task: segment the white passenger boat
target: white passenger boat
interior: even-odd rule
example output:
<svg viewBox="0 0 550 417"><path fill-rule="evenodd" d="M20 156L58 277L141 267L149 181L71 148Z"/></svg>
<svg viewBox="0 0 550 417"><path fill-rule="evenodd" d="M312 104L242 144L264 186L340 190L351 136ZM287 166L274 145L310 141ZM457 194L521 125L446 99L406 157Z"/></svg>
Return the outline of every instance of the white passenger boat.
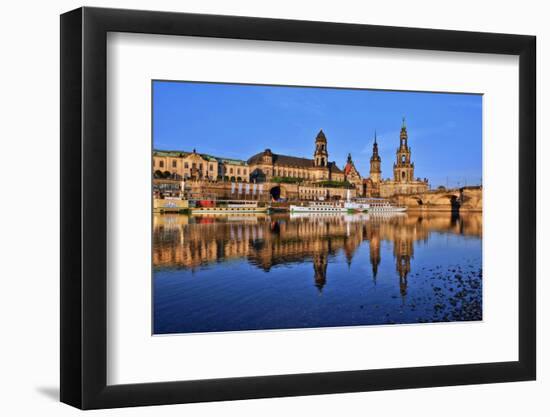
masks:
<svg viewBox="0 0 550 417"><path fill-rule="evenodd" d="M369 213L375 214L380 213L388 213L405 212L407 209L407 207L394 206L391 202L386 199L380 198L367 198L363 200L369 204Z"/></svg>
<svg viewBox="0 0 550 417"><path fill-rule="evenodd" d="M347 208L344 207L344 203L340 202L313 201L312 201L302 205L290 205L290 213L338 213L347 212Z"/></svg>
<svg viewBox="0 0 550 417"><path fill-rule="evenodd" d="M220 200L216 201L206 200L199 201L198 207L191 208L191 214L195 215L200 214L237 214L260 213L267 213L270 207L266 206L260 207L256 201L248 201L228 200L224 201Z"/></svg>
<svg viewBox="0 0 550 417"><path fill-rule="evenodd" d="M347 192L347 197L345 201L314 201L308 202L304 205L290 205L290 213L298 213L302 212L307 213L348 213L367 212L369 209L369 203L360 199L351 199L351 194L349 189Z"/></svg>
<svg viewBox="0 0 550 417"><path fill-rule="evenodd" d="M365 200L360 198L356 198L352 199L350 190L348 188L347 192L346 199L344 206L347 212L357 213L358 212L367 212L370 206L369 202Z"/></svg>
<svg viewBox="0 0 550 417"><path fill-rule="evenodd" d="M296 213L368 213L372 214L387 213L392 213L405 212L407 208L393 205L389 200L382 198L351 198L348 189L346 201L335 201L331 202L321 201L313 201L300 205L290 205L290 213Z"/></svg>
<svg viewBox="0 0 550 417"><path fill-rule="evenodd" d="M369 203L356 200L352 201L347 201L343 204L347 212L365 212L369 211L370 207Z"/></svg>

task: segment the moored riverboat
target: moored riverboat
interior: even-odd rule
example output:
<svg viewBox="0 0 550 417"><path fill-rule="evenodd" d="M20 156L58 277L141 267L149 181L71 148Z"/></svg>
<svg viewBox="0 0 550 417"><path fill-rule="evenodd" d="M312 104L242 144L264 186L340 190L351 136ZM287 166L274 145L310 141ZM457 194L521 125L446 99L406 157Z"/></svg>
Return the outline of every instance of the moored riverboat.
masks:
<svg viewBox="0 0 550 417"><path fill-rule="evenodd" d="M293 213L343 213L361 213L368 212L369 208L369 203L360 199L353 199L349 198L349 192L348 197L345 201L311 201L298 205L290 205L290 212Z"/></svg>
<svg viewBox="0 0 550 417"><path fill-rule="evenodd" d="M382 213L392 213L405 212L407 209L407 207L396 206L386 199L382 198L365 198L363 199L359 199L370 205L369 206L369 213L373 214Z"/></svg>
<svg viewBox="0 0 550 417"><path fill-rule="evenodd" d="M321 201L311 201L301 205L290 205L290 213L338 213L347 212L348 209L344 207L344 203L337 201L333 202Z"/></svg>
<svg viewBox="0 0 550 417"><path fill-rule="evenodd" d="M259 213L266 213L270 210L268 205L260 206L257 201L235 200L211 200L207 201L201 200L196 202L195 207L190 209L192 215L209 214L236 214Z"/></svg>

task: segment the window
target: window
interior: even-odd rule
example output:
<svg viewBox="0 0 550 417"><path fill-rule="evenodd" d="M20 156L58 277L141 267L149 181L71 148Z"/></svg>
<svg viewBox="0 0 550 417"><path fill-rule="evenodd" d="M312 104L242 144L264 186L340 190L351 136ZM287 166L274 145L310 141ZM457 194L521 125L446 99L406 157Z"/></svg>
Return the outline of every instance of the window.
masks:
<svg viewBox="0 0 550 417"><path fill-rule="evenodd" d="M210 164L209 169L211 171L215 170L214 169L213 164Z"/></svg>
<svg viewBox="0 0 550 417"><path fill-rule="evenodd" d="M177 167L177 162L178 161L174 160L172 162L172 167L175 168Z"/></svg>
<svg viewBox="0 0 550 417"><path fill-rule="evenodd" d="M192 163L192 169L195 170L196 168L196 163Z"/></svg>
<svg viewBox="0 0 550 417"><path fill-rule="evenodd" d="M404 163L406 159L405 155L402 155L402 157L401 161Z"/></svg>
<svg viewBox="0 0 550 417"><path fill-rule="evenodd" d="M229 172L230 170L230 174L233 174L233 168L230 168Z"/></svg>
<svg viewBox="0 0 550 417"><path fill-rule="evenodd" d="M162 169L164 166L164 161L160 161L159 164L159 165Z"/></svg>
<svg viewBox="0 0 550 417"><path fill-rule="evenodd" d="M237 170L237 174L240 175L241 174L241 170L239 167Z"/></svg>
<svg viewBox="0 0 550 417"><path fill-rule="evenodd" d="M186 161L184 165L185 169L188 169L189 167L188 161L187 163Z"/></svg>

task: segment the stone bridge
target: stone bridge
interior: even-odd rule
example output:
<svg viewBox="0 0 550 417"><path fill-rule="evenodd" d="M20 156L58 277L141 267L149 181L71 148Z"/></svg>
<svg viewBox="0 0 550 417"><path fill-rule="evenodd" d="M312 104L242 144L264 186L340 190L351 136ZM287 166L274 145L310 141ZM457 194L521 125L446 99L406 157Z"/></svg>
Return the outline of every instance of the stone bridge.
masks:
<svg viewBox="0 0 550 417"><path fill-rule="evenodd" d="M433 190L422 193L406 195L397 195L392 197L392 201L399 205L408 207L410 209L445 211L482 211L482 187L466 187L454 189L437 190Z"/></svg>

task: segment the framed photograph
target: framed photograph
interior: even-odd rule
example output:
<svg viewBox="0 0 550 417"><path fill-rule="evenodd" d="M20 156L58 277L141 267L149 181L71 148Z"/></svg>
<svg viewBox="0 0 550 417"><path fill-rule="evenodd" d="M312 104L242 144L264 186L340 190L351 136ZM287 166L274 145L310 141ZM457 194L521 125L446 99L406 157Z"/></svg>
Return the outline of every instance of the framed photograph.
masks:
<svg viewBox="0 0 550 417"><path fill-rule="evenodd" d="M87 409L533 380L536 376L535 37L528 36L226 16L92 8L81 8L61 15L61 402Z"/></svg>

